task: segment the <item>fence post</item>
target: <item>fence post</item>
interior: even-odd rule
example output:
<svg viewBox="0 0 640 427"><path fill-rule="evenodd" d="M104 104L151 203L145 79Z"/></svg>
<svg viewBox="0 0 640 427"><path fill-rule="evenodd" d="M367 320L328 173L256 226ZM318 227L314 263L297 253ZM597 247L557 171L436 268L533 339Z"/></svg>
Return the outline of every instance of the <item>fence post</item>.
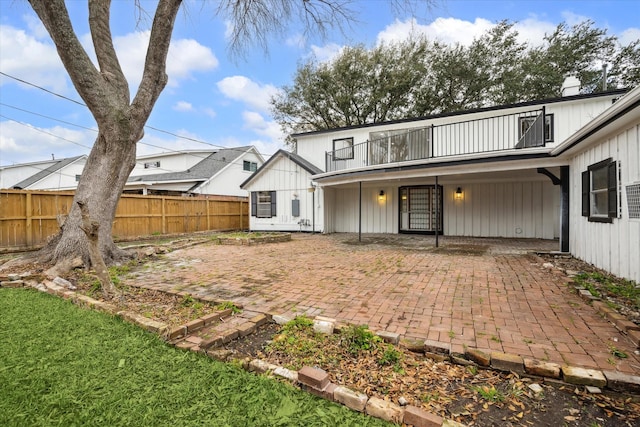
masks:
<svg viewBox="0 0 640 427"><path fill-rule="evenodd" d="M26 210L25 214L26 222L25 226L26 230L26 243L29 248L33 247L33 241L32 218L32 195L29 191L26 195Z"/></svg>
<svg viewBox="0 0 640 427"><path fill-rule="evenodd" d="M239 200L240 206L240 221L239 228L240 230L244 230L245 229L244 225L243 212L243 204L242 200Z"/></svg>
<svg viewBox="0 0 640 427"><path fill-rule="evenodd" d="M210 205L208 197L206 200L206 212L207 220L206 224L207 228L207 231L211 230L210 219Z"/></svg>
<svg viewBox="0 0 640 427"><path fill-rule="evenodd" d="M167 233L166 228L166 209L165 205L166 201L165 197L161 197L161 207L162 227L162 233L163 235Z"/></svg>

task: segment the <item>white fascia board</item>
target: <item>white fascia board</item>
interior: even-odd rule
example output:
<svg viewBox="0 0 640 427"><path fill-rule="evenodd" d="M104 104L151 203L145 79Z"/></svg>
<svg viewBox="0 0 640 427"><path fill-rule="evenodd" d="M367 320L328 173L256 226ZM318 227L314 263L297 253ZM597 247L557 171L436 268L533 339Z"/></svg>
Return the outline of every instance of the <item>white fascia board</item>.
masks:
<svg viewBox="0 0 640 427"><path fill-rule="evenodd" d="M608 127L613 123L607 123L614 119L617 115L640 101L640 86L637 86L618 100L610 107L577 131L564 141L556 146L551 152L552 156L565 155L570 156L575 152L581 150L585 145L589 145L596 141L609 132ZM617 126L629 123L638 122L640 119L640 107L636 107L621 117L615 120Z"/></svg>

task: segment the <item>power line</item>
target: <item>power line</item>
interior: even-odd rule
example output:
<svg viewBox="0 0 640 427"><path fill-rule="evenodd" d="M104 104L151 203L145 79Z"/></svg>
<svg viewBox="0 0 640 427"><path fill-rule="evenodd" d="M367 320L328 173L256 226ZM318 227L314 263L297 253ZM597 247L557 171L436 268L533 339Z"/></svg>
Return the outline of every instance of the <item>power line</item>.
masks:
<svg viewBox="0 0 640 427"><path fill-rule="evenodd" d="M87 107L84 103L54 92L30 82L24 80L0 71L0 74L25 84L36 88L58 97L82 106ZM183 136L145 124L145 128L160 132L182 139L210 146L221 149L229 149L231 148L211 143L193 138ZM64 123L64 121L52 118L35 113L29 112L34 114ZM266 154L257 152L264 157L271 157L273 154ZM165 149L168 151L179 152L175 150ZM71 124L78 127L82 127L83 126ZM18 109L17 107L11 107Z"/></svg>

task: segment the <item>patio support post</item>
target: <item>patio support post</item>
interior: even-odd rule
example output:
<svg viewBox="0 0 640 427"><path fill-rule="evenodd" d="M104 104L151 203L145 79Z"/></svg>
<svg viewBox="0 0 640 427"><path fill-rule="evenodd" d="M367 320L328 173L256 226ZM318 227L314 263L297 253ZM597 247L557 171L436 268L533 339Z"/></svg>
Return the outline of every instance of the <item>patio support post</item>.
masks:
<svg viewBox="0 0 640 427"><path fill-rule="evenodd" d="M569 252L570 249L569 244L569 229L570 215L569 211L570 191L570 183L569 166L560 166L561 206L561 225L560 248L561 252Z"/></svg>
<svg viewBox="0 0 640 427"><path fill-rule="evenodd" d="M358 223L359 229L358 234L359 238L359 242L361 242L362 226L362 182L359 182L359 225Z"/></svg>
<svg viewBox="0 0 640 427"><path fill-rule="evenodd" d="M438 192L438 176L435 176L435 201L436 199L435 206L435 220L436 224L435 231L435 245L437 249L439 246L439 222L440 224L439 217L439 200L440 198Z"/></svg>

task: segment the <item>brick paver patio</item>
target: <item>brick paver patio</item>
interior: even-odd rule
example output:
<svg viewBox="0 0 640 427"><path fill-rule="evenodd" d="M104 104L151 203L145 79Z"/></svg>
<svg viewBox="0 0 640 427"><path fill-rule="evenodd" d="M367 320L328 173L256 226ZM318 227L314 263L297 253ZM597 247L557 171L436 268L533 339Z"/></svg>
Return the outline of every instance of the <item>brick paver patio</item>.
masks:
<svg viewBox="0 0 640 427"><path fill-rule="evenodd" d="M354 234L315 235L295 234L291 242L246 246L205 244L175 251L136 278L138 284L233 301L252 311L290 316L303 314L332 317L344 322L369 325L371 329L395 332L409 338L429 339L451 344L452 351L463 352L465 346L508 353L563 364L640 374L640 359L632 342L566 285L568 279L558 272L543 267L541 258L526 253L532 250L557 250L558 242L538 240L440 238L440 248L434 248L434 236L363 235L361 243ZM614 347L625 352L629 357L622 360L611 355Z"/></svg>

